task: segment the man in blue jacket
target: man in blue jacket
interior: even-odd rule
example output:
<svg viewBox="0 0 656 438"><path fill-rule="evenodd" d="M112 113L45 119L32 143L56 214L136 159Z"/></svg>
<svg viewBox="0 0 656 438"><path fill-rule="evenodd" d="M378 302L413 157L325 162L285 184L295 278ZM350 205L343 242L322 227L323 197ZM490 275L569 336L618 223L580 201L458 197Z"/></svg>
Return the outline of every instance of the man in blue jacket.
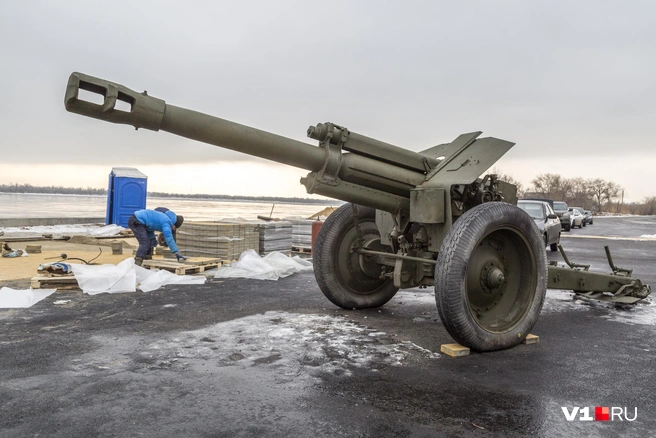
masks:
<svg viewBox="0 0 656 438"><path fill-rule="evenodd" d="M157 245L157 240L155 235L155 231L160 231L164 237L166 243L171 251L176 257L178 261L183 260L187 258L180 254L174 238L174 233L182 224L184 219L181 215L177 215L172 211L166 208L159 207L154 210L145 209L136 211L128 220L128 226L133 232L139 243L139 247L135 259L135 264L141 266L144 259L152 259L152 251Z"/></svg>

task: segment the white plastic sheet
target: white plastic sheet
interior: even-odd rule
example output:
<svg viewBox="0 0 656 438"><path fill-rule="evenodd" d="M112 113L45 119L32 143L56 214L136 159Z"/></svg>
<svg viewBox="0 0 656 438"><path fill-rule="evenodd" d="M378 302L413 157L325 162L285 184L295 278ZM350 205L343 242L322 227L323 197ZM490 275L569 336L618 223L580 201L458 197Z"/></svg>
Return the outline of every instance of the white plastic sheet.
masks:
<svg viewBox="0 0 656 438"><path fill-rule="evenodd" d="M0 308L28 308L47 297L56 291L56 289L33 289L19 290L6 287L2 287L0 290Z"/></svg>
<svg viewBox="0 0 656 438"><path fill-rule="evenodd" d="M0 227L0 231L3 232L5 237L40 237L48 233L54 237L65 235L72 236L78 235L98 237L119 235L126 228L113 224L102 226L91 224L65 224L61 225L39 226L15 227Z"/></svg>
<svg viewBox="0 0 656 438"><path fill-rule="evenodd" d="M273 252L262 258L254 250L250 249L241 254L238 261L233 263L229 266L218 269L215 273L214 278L244 278L264 280L277 280L280 278L286 277L294 273L313 269L312 263L302 259L297 256L290 258L279 252Z"/></svg>
<svg viewBox="0 0 656 438"><path fill-rule="evenodd" d="M194 284L199 285L205 283L206 279L204 276L178 275L164 270L149 270L135 265L138 287L142 292L149 292L157 289L165 285L176 284Z"/></svg>
<svg viewBox="0 0 656 438"><path fill-rule="evenodd" d="M88 235L95 237L104 237L115 236L119 234L120 232L125 230L125 228L121 226L114 224L110 224L99 228L89 228Z"/></svg>
<svg viewBox="0 0 656 438"><path fill-rule="evenodd" d="M136 292L136 275L133 258L128 258L116 265L109 264L99 265L72 265L73 272L80 288L86 293L92 295L100 293L111 293Z"/></svg>
<svg viewBox="0 0 656 438"><path fill-rule="evenodd" d="M88 294L135 292L137 288L145 292L149 292L170 284L204 284L207 279L203 276L178 275L162 270L150 270L134 265L134 258L128 258L116 265L107 264L98 266L94 265L72 265L75 277L81 289Z"/></svg>

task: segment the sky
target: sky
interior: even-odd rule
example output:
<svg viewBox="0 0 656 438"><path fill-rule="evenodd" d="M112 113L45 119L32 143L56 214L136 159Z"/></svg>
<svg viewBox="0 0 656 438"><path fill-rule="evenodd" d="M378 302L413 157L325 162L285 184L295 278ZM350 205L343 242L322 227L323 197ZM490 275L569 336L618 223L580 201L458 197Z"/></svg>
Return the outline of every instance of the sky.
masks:
<svg viewBox="0 0 656 438"><path fill-rule="evenodd" d="M66 112L62 101L70 72L76 71L106 79L165 100L169 104L189 108L314 145L305 135L308 126L329 120L361 134L416 151L453 140L461 133L476 131L517 143L494 167L526 185L538 174L557 173L565 177L600 178L613 181L625 188L625 202L656 195L656 187L651 181L656 163L656 135L652 129L656 114L656 3L649 1L611 1L593 0L536 2L524 1L296 1L76 1L57 2L0 0L0 184L20 183L105 188L111 167L134 166L148 176L148 190L181 193L310 197L298 180L306 171L171 135L107 123Z"/></svg>

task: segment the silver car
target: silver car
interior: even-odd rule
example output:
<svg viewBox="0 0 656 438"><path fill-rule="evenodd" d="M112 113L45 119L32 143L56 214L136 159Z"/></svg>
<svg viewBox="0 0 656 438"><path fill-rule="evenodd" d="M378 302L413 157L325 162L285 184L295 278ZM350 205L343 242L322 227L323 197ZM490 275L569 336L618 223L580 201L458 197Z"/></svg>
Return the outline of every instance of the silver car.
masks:
<svg viewBox="0 0 656 438"><path fill-rule="evenodd" d="M584 216L582 212L579 208L575 207L569 207L568 209L571 219L571 227L574 228L579 227L577 228L581 228L586 225L585 224L584 220Z"/></svg>
<svg viewBox="0 0 656 438"><path fill-rule="evenodd" d="M557 215L548 203L541 201L523 200L519 200L517 205L529 214L534 220L539 230L543 236L545 246L549 246L551 251L557 251L561 233L561 223Z"/></svg>

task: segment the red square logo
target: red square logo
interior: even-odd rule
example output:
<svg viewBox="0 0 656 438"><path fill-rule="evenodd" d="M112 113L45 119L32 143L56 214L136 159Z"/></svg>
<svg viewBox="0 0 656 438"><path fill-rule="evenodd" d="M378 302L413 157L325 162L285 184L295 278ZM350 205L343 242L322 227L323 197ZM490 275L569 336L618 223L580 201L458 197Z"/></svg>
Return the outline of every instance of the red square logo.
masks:
<svg viewBox="0 0 656 438"><path fill-rule="evenodd" d="M599 406L595 407L595 421L609 421L609 407L602 407Z"/></svg>

